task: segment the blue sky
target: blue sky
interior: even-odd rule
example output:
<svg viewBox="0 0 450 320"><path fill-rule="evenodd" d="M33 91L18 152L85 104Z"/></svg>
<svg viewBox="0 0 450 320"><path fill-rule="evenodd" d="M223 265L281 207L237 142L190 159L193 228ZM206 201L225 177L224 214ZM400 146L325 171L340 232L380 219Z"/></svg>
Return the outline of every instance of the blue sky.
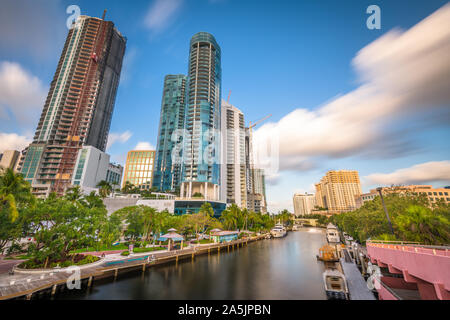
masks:
<svg viewBox="0 0 450 320"><path fill-rule="evenodd" d="M359 88L368 63L363 63L363 72L356 70L354 60L359 51L396 28L406 31L443 6L448 2L432 0L424 1L275 1L229 0L101 1L3 0L0 21L0 80L14 84L13 71L21 75L20 79L29 90L18 97L6 89L0 89L0 132L3 136L0 147L17 146L29 141L32 136L67 33L66 20L69 16L65 11L69 5L78 4L82 14L101 17L104 8L108 9L107 16L128 39L127 49L110 132L114 142L108 150L114 160L123 162L127 151L139 144L156 145L163 80L166 74L186 73L189 41L192 35L200 31L207 31L215 36L222 49L222 97L226 99L231 89L230 102L244 112L247 124L272 113L269 123L275 125L294 110L317 112L335 99ZM390 139L380 133L371 133L378 137L379 145L370 152L368 146L345 148L340 151L325 145L322 152L307 153L300 148L292 153L282 147L281 156L289 155L306 159L306 168L296 163L282 167L278 174L268 179L267 194L272 212L285 207L292 209L292 196L294 192L313 191L313 186L328 169L357 169L362 178L375 174L393 174L364 180L363 191L382 183L431 183L437 186L450 185L449 143L450 133L448 122L449 96L444 94L440 101L420 101L420 113L404 108L389 122L376 129L388 132L397 139ZM366 26L366 7L376 3L381 9L381 30L369 30ZM397 171L409 168L413 171L437 171L443 174L424 175L407 182ZM300 135L295 143L304 144ZM448 37L439 40L448 45ZM377 74L375 83L381 78Z"/></svg>

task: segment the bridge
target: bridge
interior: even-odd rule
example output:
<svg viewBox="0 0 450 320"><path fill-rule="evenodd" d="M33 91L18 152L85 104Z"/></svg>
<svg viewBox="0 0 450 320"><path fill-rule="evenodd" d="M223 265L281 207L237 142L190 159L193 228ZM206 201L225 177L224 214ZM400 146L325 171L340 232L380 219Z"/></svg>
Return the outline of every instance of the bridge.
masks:
<svg viewBox="0 0 450 320"><path fill-rule="evenodd" d="M376 287L381 300L401 300L405 299L436 300L450 300L450 247L442 246L427 246L416 243L395 241L385 242L384 241L367 241L367 253L372 263L377 264L381 269L382 275Z"/></svg>

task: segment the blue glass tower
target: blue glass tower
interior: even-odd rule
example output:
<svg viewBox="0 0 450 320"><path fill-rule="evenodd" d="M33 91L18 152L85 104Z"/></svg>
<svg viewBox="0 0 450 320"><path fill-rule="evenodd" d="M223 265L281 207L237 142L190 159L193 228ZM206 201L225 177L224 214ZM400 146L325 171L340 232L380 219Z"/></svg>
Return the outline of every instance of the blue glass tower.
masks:
<svg viewBox="0 0 450 320"><path fill-rule="evenodd" d="M181 180L181 163L176 158L172 159L173 155L179 156L178 146L182 139L182 130L184 127L186 84L186 75L167 75L164 80L164 85L158 134L155 164L155 169L153 179L153 187L160 191L173 191L180 186Z"/></svg>
<svg viewBox="0 0 450 320"><path fill-rule="evenodd" d="M205 32L199 32L192 37L190 42L189 65L188 70L185 117L185 133L183 139L183 156L181 196L189 198L198 193L202 194L206 199L219 199L220 173L220 158L221 94L221 50L213 35Z"/></svg>

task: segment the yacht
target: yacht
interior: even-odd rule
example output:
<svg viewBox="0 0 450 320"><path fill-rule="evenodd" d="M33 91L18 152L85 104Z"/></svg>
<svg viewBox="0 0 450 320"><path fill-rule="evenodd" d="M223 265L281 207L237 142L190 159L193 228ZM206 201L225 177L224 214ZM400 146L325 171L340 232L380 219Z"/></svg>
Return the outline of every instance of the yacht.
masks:
<svg viewBox="0 0 450 320"><path fill-rule="evenodd" d="M340 241L340 239L339 234L337 229L332 223L328 224L326 232L327 241L330 243L339 243Z"/></svg>
<svg viewBox="0 0 450 320"><path fill-rule="evenodd" d="M279 238L283 237L287 235L287 233L286 229L283 224L279 223L278 223L273 227L270 232L273 237L275 238Z"/></svg>
<svg viewBox="0 0 450 320"><path fill-rule="evenodd" d="M292 228L292 231L297 231L301 229L301 225L297 224L294 224Z"/></svg>
<svg viewBox="0 0 450 320"><path fill-rule="evenodd" d="M336 269L326 269L323 274L323 278L326 294L328 299L333 299L348 300L349 297L348 292L347 282L345 276L340 272Z"/></svg>

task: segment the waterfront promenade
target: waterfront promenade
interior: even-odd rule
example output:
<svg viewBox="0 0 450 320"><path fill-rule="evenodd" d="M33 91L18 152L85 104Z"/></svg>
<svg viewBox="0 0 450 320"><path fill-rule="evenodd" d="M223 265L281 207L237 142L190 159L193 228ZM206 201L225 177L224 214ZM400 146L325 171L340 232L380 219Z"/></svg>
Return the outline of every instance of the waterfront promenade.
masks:
<svg viewBox="0 0 450 320"><path fill-rule="evenodd" d="M119 274L134 270L141 270L145 272L146 268L170 262L177 262L183 259L195 259L195 256L202 254L210 254L226 250L228 251L247 245L247 243L259 240L264 239L265 235L258 236L224 243L210 244L196 244L183 249L169 251L165 250L134 254L124 257L117 253L107 255L99 261L87 266L80 266L80 279L86 287L91 287L95 279L111 277L116 278ZM52 296L58 292L65 289L67 281L73 272L66 272L67 268L62 269L41 270L27 270L25 274L16 270L13 276L7 273L0 274L0 300L20 298L32 299L33 295L38 294L50 293Z"/></svg>

